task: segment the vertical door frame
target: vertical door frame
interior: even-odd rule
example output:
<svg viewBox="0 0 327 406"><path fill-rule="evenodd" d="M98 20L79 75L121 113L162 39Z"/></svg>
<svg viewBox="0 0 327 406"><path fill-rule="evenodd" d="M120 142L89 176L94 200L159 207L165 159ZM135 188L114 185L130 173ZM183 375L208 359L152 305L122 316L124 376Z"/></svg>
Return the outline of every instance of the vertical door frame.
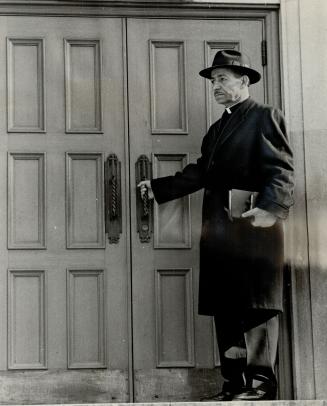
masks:
<svg viewBox="0 0 327 406"><path fill-rule="evenodd" d="M280 10L280 40L282 88L283 104L296 160L295 165L296 186L295 195L295 204L289 220L290 224L287 243L290 250L289 262L291 269L291 296L292 306L291 310L292 326L293 360L293 372L294 394L295 399L309 400L316 398L313 339L313 333L310 270L310 256L308 227L306 172L306 144L304 128L303 95L300 15L300 0L293 1L281 1Z"/></svg>
<svg viewBox="0 0 327 406"><path fill-rule="evenodd" d="M129 213L128 218L126 220L126 243L127 267L128 265L127 274L128 281L127 292L128 296L127 301L128 315L127 313L128 321L128 375L129 401L134 402L135 395L134 392L134 373L133 350L133 322L132 293L132 252L131 237L132 233L131 208L131 199L130 186L132 182L131 176L130 147L129 118L128 84L127 45L127 22L126 18L122 18L122 28L123 32L122 34L123 42L122 46L123 52L123 63L124 103L124 114L125 120L124 124L125 130L125 155L126 169L125 167L126 178L124 183L126 192L126 213Z"/></svg>
<svg viewBox="0 0 327 406"><path fill-rule="evenodd" d="M308 230L306 203L305 162L305 144L303 124L303 105L301 71L301 43L299 13L299 0L291 1L280 1L249 0L245 2L233 0L209 0L205 3L199 2L171 0L143 1L135 0L123 1L102 1L98 0L74 1L54 1L42 0L35 2L24 0L18 3L13 2L0 3L0 15L43 16L104 17L122 17L202 19L236 18L263 20L265 29L262 37L268 41L268 58L280 57L281 77L281 87L279 83L279 72L271 72L267 75L272 93L268 94L268 102L274 104L282 104L286 116L297 161L296 172L297 180L296 203L291 213L287 234L288 261L291 278L291 298L293 376L296 399L315 399L312 323L310 289L310 278ZM129 328L132 329L132 319L131 286L129 286ZM126 140L129 141L128 126L128 110L125 111ZM126 247L129 260L129 277L131 281L130 247ZM131 353L130 355L130 375L133 369ZM130 196L127 196L126 206L130 206ZM276 32L279 46L274 43ZM123 49L124 57L126 62L126 49ZM128 219L129 227L134 226ZM127 168L127 177L129 177L129 168ZM132 343L128 349L132 352ZM130 151L126 151L127 159ZM125 81L127 80L125 67ZM126 186L130 180L126 179ZM133 336L130 330L129 337Z"/></svg>

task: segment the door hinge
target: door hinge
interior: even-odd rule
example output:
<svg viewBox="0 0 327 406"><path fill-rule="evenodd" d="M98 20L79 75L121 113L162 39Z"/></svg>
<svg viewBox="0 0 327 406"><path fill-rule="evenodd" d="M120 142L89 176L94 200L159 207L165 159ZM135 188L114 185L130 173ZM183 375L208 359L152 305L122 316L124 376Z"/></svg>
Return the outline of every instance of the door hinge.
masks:
<svg viewBox="0 0 327 406"><path fill-rule="evenodd" d="M266 66L267 64L267 42L266 40L262 40L261 43L261 50L262 62L262 66Z"/></svg>

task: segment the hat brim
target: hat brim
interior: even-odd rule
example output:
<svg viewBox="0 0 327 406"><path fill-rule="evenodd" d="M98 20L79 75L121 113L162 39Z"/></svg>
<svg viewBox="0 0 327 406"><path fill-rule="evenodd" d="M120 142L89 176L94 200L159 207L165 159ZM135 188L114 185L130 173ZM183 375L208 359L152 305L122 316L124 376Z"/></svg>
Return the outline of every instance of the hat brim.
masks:
<svg viewBox="0 0 327 406"><path fill-rule="evenodd" d="M227 68L231 70L235 71L243 75L247 75L248 76L250 81L250 85L259 82L261 78L261 74L255 70L254 69L242 66L232 65L216 65L211 67L204 69L199 72L200 76L201 76L207 79L212 79L211 73L214 69L221 68Z"/></svg>

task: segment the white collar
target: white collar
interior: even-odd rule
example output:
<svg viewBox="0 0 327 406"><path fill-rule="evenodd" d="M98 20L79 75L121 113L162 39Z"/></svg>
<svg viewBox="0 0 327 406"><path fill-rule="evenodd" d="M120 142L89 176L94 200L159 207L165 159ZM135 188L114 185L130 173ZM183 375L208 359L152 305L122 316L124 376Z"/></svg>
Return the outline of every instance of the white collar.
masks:
<svg viewBox="0 0 327 406"><path fill-rule="evenodd" d="M239 101L234 104L230 106L225 108L225 110L228 114L232 114L232 112L231 108L237 105L238 104L243 102L249 98L247 97L246 99Z"/></svg>

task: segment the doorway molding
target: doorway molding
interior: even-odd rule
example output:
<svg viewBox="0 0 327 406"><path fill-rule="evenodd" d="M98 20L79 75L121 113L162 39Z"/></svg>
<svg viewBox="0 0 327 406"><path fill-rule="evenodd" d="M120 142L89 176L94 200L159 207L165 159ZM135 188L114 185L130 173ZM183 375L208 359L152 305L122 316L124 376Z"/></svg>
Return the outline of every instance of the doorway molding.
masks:
<svg viewBox="0 0 327 406"><path fill-rule="evenodd" d="M162 17L166 16L171 17L198 17L215 18L213 14L231 10L238 11L242 10L247 11L253 16L252 12L266 12L270 10L278 10L280 0L251 0L244 2L232 0L227 0L223 1L219 0L206 1L200 0L147 0L143 1L137 0L33 0L0 0L0 13L11 15L35 15L40 14L44 15L63 16L103 16L128 17L132 16L153 17Z"/></svg>
<svg viewBox="0 0 327 406"><path fill-rule="evenodd" d="M282 100L291 140L296 158L295 167L296 188L294 197L295 203L289 219L290 226L287 238L287 244L289 248L290 256L288 260L291 270L292 330L293 354L293 376L295 399L307 400L316 398L313 339L312 305L311 298L310 263L310 256L308 226L307 199L306 170L306 143L304 125L303 90L302 68L303 64L301 50L300 0L293 1L281 1L280 10L280 36Z"/></svg>

